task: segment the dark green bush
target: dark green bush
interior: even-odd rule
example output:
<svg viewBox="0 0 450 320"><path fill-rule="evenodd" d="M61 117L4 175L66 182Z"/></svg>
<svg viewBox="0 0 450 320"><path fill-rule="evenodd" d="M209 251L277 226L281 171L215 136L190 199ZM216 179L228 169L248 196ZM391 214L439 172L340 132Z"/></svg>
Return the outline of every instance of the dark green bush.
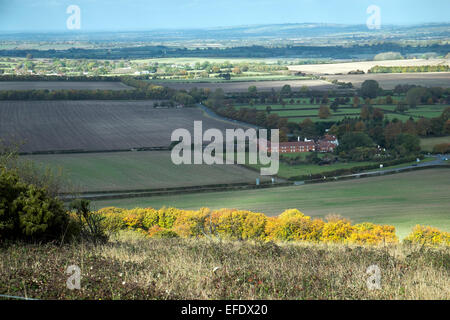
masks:
<svg viewBox="0 0 450 320"><path fill-rule="evenodd" d="M106 233L106 229L102 221L106 218L99 214L91 211L90 206L90 201L82 199L77 199L71 203L71 209L75 209L76 214L80 228L80 237L84 240L95 242L105 242L109 239Z"/></svg>
<svg viewBox="0 0 450 320"><path fill-rule="evenodd" d="M22 182L15 171L5 169L0 167L0 240L46 241L59 240L67 232L69 225L69 215L65 210L61 201L48 195L47 191L43 188L41 188Z"/></svg>

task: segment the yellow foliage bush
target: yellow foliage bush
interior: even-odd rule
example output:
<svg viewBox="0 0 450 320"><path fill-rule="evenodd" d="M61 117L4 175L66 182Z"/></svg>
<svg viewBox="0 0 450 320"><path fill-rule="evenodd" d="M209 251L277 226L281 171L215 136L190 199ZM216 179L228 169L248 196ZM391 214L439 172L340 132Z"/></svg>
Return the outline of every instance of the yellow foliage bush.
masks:
<svg viewBox="0 0 450 320"><path fill-rule="evenodd" d="M279 215L280 220L281 219L286 219L296 217L302 218L304 217L311 218L304 215L304 214L297 209L288 209Z"/></svg>
<svg viewBox="0 0 450 320"><path fill-rule="evenodd" d="M243 234L244 224L249 211L239 211L235 209L223 209L213 212L211 221L212 220L215 226L217 234L222 237L229 239L243 239Z"/></svg>
<svg viewBox="0 0 450 320"><path fill-rule="evenodd" d="M145 211L142 223L143 227L148 230L149 229L154 226L158 224L159 220L159 211L152 208L146 208Z"/></svg>
<svg viewBox="0 0 450 320"><path fill-rule="evenodd" d="M265 230L267 219L265 215L261 213L257 213L249 212L246 216L243 226L242 235L242 239L253 239L264 240L266 236Z"/></svg>
<svg viewBox="0 0 450 320"><path fill-rule="evenodd" d="M172 230L169 230L161 227L157 225L155 225L148 230L148 235L149 237L158 238L174 238L178 237L178 234Z"/></svg>
<svg viewBox="0 0 450 320"><path fill-rule="evenodd" d="M126 210L124 215L123 220L128 229L142 229L143 227L143 222L145 213L145 209L138 208L130 210Z"/></svg>
<svg viewBox="0 0 450 320"><path fill-rule="evenodd" d="M201 237L205 235L212 234L228 239L249 239L271 241L283 241L336 242L374 245L398 242L394 226L378 225L371 223L364 223L352 225L350 221L337 215L327 216L327 223L320 219L312 219L296 209L290 209L286 210L276 217L268 217L263 214L244 210L230 209L223 209L211 211L207 207L199 210L184 210L164 207L158 210L151 208L138 208L130 210L109 207L101 209L97 213L106 218L102 222L109 231L117 231L123 229L130 229L145 233L151 237ZM449 234L430 227L417 226L408 238L410 242L435 244L450 243L450 238Z"/></svg>
<svg viewBox="0 0 450 320"><path fill-rule="evenodd" d="M173 229L176 233L182 237L200 237L204 235L205 231L205 223L210 213L209 209L205 208L198 211L184 211L179 214L173 225Z"/></svg>
<svg viewBox="0 0 450 320"><path fill-rule="evenodd" d="M104 217L104 218L101 223L105 229L109 232L116 232L118 231L126 228L126 225L123 219L125 211L124 209L112 207L107 207L97 211L98 214Z"/></svg>
<svg viewBox="0 0 450 320"><path fill-rule="evenodd" d="M268 217L266 220L265 230L266 238L267 241L273 241L277 240L278 229L280 228L281 221L277 218L279 217Z"/></svg>
<svg viewBox="0 0 450 320"><path fill-rule="evenodd" d="M316 219L312 220L311 217L305 215L297 209L287 209L280 215L268 221L266 229L267 240L298 241L313 241L311 242L319 241L324 223L321 219Z"/></svg>
<svg viewBox="0 0 450 320"><path fill-rule="evenodd" d="M411 232L405 239L406 242L409 243L419 244L433 246L441 245L445 245L450 246L450 233L441 231L438 229L433 227L427 226L416 225Z"/></svg>
<svg viewBox="0 0 450 320"><path fill-rule="evenodd" d="M349 242L359 244L370 244L375 245L387 243L397 243L398 239L395 233L395 227L387 225L376 225L372 223L362 223L354 226L353 231L349 238Z"/></svg>
<svg viewBox="0 0 450 320"><path fill-rule="evenodd" d="M179 214L180 215L182 211L182 210L170 207L171 208L166 208L164 207L158 210L158 225L163 228L170 229L173 225Z"/></svg>
<svg viewBox="0 0 450 320"><path fill-rule="evenodd" d="M322 231L321 241L326 242L345 242L351 235L354 230L354 228L349 221L345 219L335 220L327 221L324 225Z"/></svg>

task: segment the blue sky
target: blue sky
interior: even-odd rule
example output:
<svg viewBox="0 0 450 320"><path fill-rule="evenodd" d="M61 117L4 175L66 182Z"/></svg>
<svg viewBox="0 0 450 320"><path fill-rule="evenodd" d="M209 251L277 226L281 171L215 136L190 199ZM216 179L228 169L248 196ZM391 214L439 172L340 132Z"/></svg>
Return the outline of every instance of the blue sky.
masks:
<svg viewBox="0 0 450 320"><path fill-rule="evenodd" d="M365 24L368 17L366 10L369 5L378 5L381 10L382 24L414 24L436 22L449 22L450 0L276 0L101 0L0 0L0 31L65 31L67 18L66 9L69 5L78 5L81 10L81 29L85 31L98 30L141 30L173 28L197 28L274 23L298 23L309 22L355 24Z"/></svg>

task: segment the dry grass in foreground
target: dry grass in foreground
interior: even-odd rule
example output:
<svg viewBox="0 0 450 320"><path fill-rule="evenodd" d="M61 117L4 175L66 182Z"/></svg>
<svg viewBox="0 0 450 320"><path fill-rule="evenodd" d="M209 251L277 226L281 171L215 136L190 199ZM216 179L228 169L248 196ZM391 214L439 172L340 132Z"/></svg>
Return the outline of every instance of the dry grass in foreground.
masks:
<svg viewBox="0 0 450 320"><path fill-rule="evenodd" d="M449 247L433 248L399 245L378 248L355 246L293 243L223 242L205 239L141 239L134 233L125 232L105 245L77 244L58 246L49 244L43 245L19 244L3 245L0 249L0 294L20 296L43 299L450 299L450 251ZM65 283L69 277L65 272L68 265L79 265L82 276L80 290L68 290ZM381 271L381 290L369 290L366 283L370 276L365 272L370 265L377 265Z"/></svg>

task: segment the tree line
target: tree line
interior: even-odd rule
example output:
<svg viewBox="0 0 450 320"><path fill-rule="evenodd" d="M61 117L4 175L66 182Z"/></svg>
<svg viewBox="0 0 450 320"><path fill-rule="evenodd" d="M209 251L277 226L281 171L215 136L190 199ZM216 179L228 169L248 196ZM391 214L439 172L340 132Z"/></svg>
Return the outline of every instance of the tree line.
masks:
<svg viewBox="0 0 450 320"><path fill-rule="evenodd" d="M449 65L438 65L430 66L432 65L429 65L425 66L375 66L368 70L368 73L404 73L425 72L448 72L450 69Z"/></svg>
<svg viewBox="0 0 450 320"><path fill-rule="evenodd" d="M65 76L57 75L36 75L32 74L26 75L4 74L0 76L0 81L84 81L82 82L89 81L107 81L118 82L122 81L122 78L117 76L69 76L63 75Z"/></svg>
<svg viewBox="0 0 450 320"><path fill-rule="evenodd" d="M370 44L346 46L345 45L327 46L308 46L296 45L274 46L271 47L258 45L229 47L223 48L196 48L190 49L177 47L159 46L145 46L102 48L87 49L79 48L71 48L66 50L8 49L0 50L0 56L7 57L25 57L29 54L36 58L59 58L82 59L106 59L110 60L121 59L143 59L163 57L185 57L233 58L237 57L254 58L295 57L347 59L353 59L355 55L361 55L365 54L372 55L380 52L393 51L398 52L403 56L411 54L434 52L439 55L446 55L450 50L450 44L434 44L422 46L406 45L386 42L384 43Z"/></svg>

